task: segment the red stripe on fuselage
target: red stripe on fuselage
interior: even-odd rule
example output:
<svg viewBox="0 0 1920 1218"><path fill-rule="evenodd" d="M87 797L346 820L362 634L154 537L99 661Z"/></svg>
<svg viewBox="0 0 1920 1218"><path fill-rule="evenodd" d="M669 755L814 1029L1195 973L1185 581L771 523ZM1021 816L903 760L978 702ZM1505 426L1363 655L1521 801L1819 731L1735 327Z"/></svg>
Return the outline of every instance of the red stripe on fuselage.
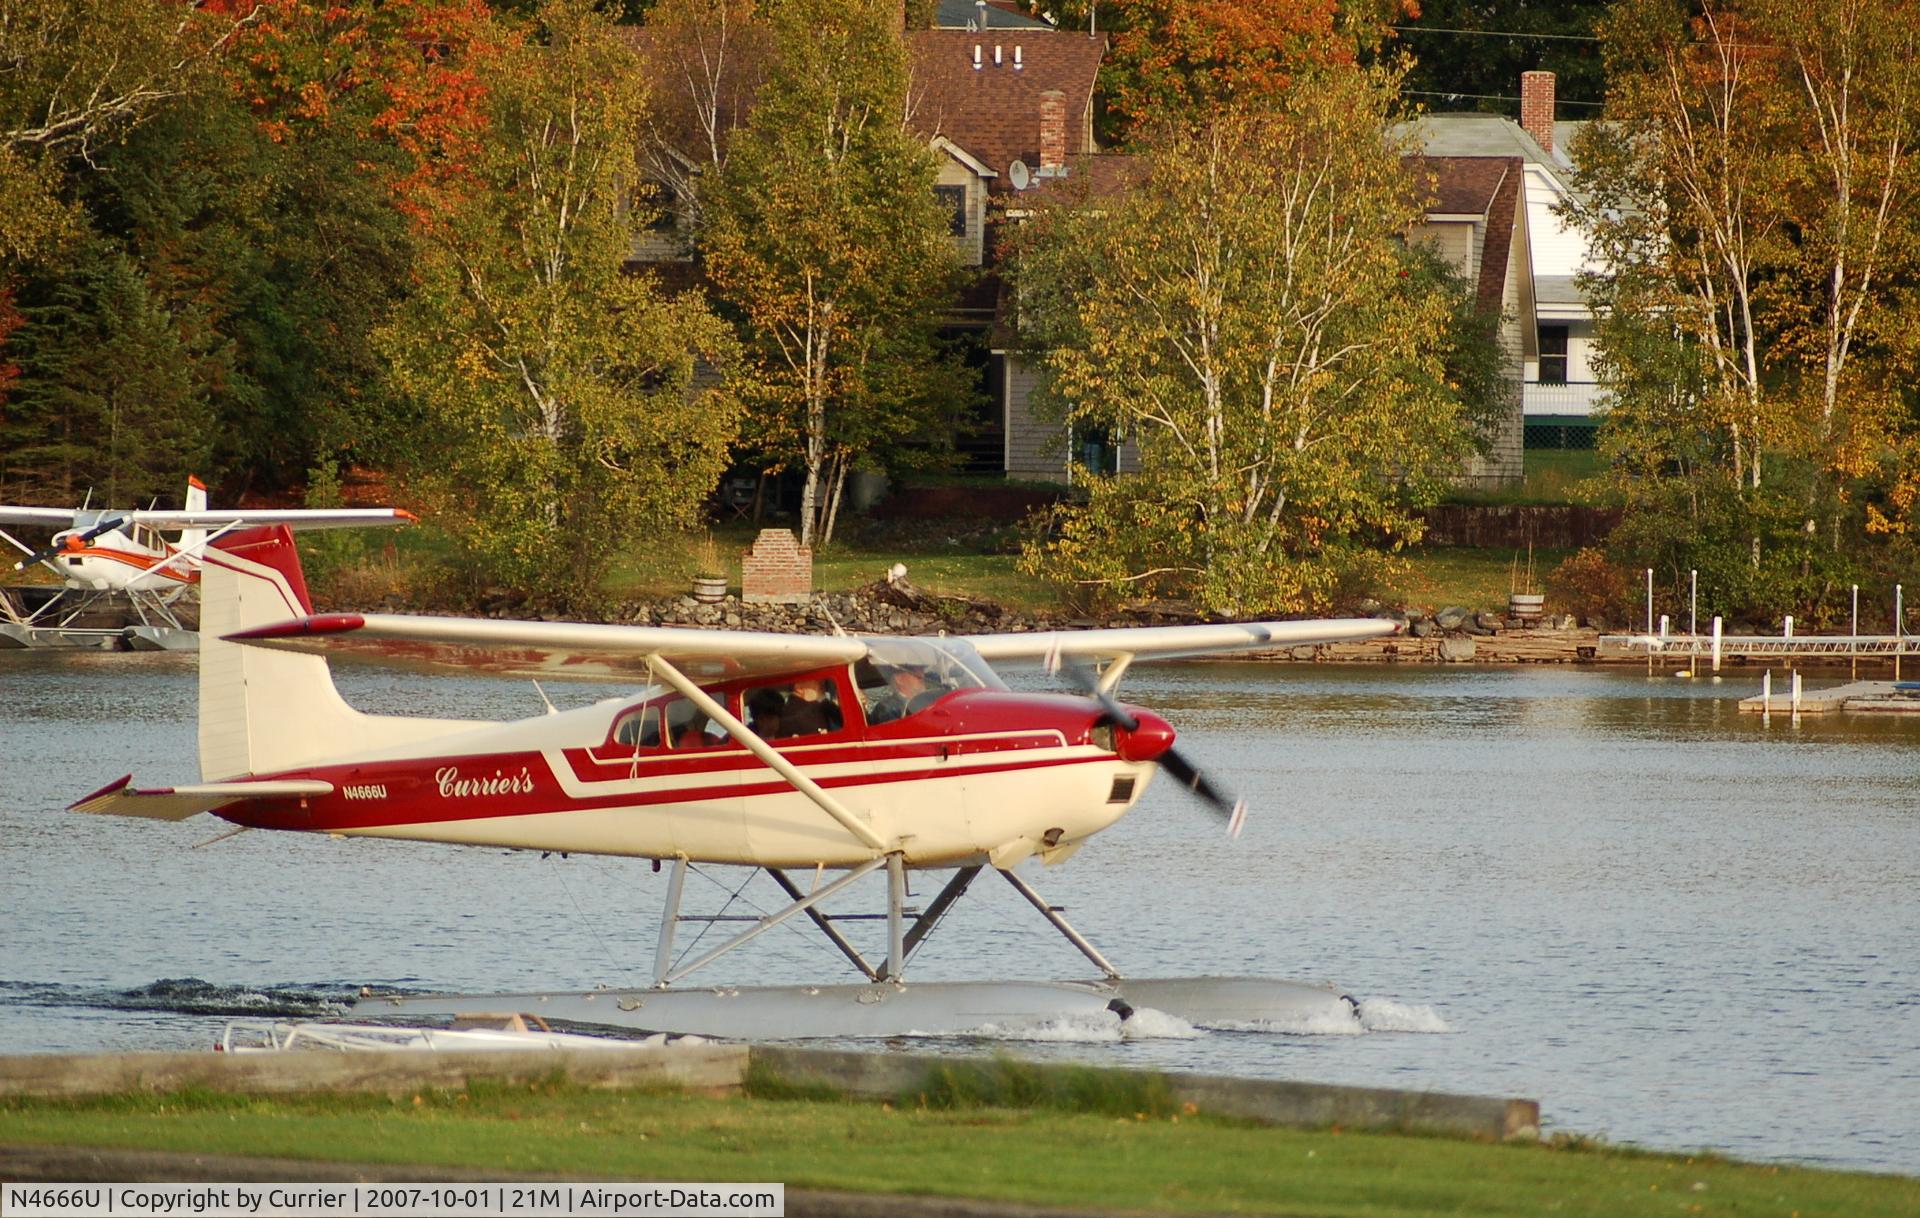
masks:
<svg viewBox="0 0 1920 1218"><path fill-rule="evenodd" d="M107 559L142 570L149 570L170 555L159 555L121 551L94 546L90 546L78 552L78 557ZM181 572L178 568L170 568L159 573L159 577L186 583L198 582L199 577L198 570Z"/></svg>
<svg viewBox="0 0 1920 1218"><path fill-rule="evenodd" d="M796 765L810 766L896 760L923 757L976 757L984 753L1065 747L1065 734L1049 728L1031 732L998 734L981 738L941 737L868 741L852 740L828 741L815 745L786 741L780 752ZM740 745L731 743L683 751L648 751L636 756L647 774L698 774L763 768L763 763ZM571 749L564 751L578 781L610 781L629 776L637 760L632 746L604 745L589 749Z"/></svg>
<svg viewBox="0 0 1920 1218"><path fill-rule="evenodd" d="M718 751L698 760L716 763L694 769L695 758L665 758L671 768L644 757L636 768L630 759L611 780L739 772L743 780L710 786L678 787L578 797L566 793L540 753L407 760L399 763L326 767L275 774L274 778L315 778L335 784L335 793L318 798L248 801L217 811L225 819L254 827L327 832L570 812L697 803L784 793L794 789L752 756ZM884 773L831 776L809 774L822 788L836 789L1112 761L1111 754L959 765L941 761L929 767ZM892 744L883 753L849 745L843 762L939 756L940 745L928 744L923 751L907 752ZM461 782L490 784L500 790L458 794ZM795 761L808 767L827 763L808 757Z"/></svg>

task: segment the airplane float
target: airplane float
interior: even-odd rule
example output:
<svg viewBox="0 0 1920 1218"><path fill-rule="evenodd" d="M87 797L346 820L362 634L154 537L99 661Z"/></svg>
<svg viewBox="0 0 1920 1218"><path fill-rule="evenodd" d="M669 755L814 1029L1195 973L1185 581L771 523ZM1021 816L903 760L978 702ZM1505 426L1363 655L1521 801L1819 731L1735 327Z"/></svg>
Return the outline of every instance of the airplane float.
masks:
<svg viewBox="0 0 1920 1218"><path fill-rule="evenodd" d="M0 647L50 643L60 644L113 642L122 637L136 649L189 649L194 641L172 608L182 595L199 583L201 560L207 547L239 530L276 524L299 530L409 524L412 514L394 509L209 509L206 484L190 476L182 510L111 510L0 506L0 537L26 555L12 566L14 572L41 565L61 579L60 591L29 610L19 610L0 595ZM90 630L70 625L110 594L124 594L142 623L124 630ZM56 529L49 546L36 549L4 531L6 527ZM178 540L169 543L161 533L179 529Z"/></svg>
<svg viewBox="0 0 1920 1218"><path fill-rule="evenodd" d="M1398 628L1371 618L953 637L810 636L678 628L314 612L291 533L282 527L228 531L203 550L198 784L139 788L127 776L73 804L75 811L179 820L205 812L246 828L631 857L670 867L651 987L512 995L366 996L358 1008L413 1016L523 1009L574 1022L761 1039L961 1033L1083 1017L1112 1021L1150 1007L1204 1026L1356 1028L1356 1003L1330 987L1252 977L1148 979L1127 977L1015 871L1026 859L1060 864L1134 807L1161 770L1237 831L1245 809L1224 797L1176 747L1174 729L1152 711L1118 702L1115 688L1132 661L1375 637ZM912 955L977 878L990 872L1012 886L1099 971L1092 981L905 982ZM368 661L425 671L611 682L639 692L509 723L372 715L349 707L333 684L329 659ZM683 979L772 928L804 916L861 974L860 982L804 986L681 986ZM788 902L707 951L673 953L679 923L722 920L682 913L683 881L692 866L763 868ZM875 872L886 886L885 945L862 953L826 904ZM990 662L1041 661L1081 682L1073 695L1012 692ZM908 907L908 874L948 873L924 907Z"/></svg>

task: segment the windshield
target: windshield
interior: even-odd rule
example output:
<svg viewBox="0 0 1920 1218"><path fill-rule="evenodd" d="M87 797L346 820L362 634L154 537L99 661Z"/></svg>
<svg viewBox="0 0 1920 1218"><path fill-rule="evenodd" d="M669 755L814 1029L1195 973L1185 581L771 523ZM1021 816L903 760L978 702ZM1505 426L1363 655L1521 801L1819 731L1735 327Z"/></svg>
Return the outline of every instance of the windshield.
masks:
<svg viewBox="0 0 1920 1218"><path fill-rule="evenodd" d="M875 725L917 714L949 693L960 689L1007 688L970 645L960 640L867 638L868 656L852 665L856 688L869 725Z"/></svg>
<svg viewBox="0 0 1920 1218"><path fill-rule="evenodd" d="M878 669L913 667L924 669L930 684L937 684L945 690L976 688L1003 690L1008 688L973 647L963 639L894 638L874 637L861 640L868 645L868 661Z"/></svg>

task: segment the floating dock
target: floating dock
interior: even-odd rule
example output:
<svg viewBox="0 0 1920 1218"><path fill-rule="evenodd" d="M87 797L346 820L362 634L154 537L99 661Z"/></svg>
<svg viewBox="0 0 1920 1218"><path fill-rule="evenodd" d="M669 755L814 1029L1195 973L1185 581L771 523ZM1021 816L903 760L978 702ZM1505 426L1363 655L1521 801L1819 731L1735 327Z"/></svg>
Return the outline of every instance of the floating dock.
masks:
<svg viewBox="0 0 1920 1218"><path fill-rule="evenodd" d="M180 621L178 626L143 612L125 595L105 593L74 593L58 585L17 585L0 588L0 650L45 648L153 651L198 651L197 600L175 605L168 610Z"/></svg>
<svg viewBox="0 0 1920 1218"><path fill-rule="evenodd" d="M1738 705L1742 712L1817 714L1844 712L1920 714L1920 682L1856 681L1819 690L1802 690L1796 697L1790 685L1765 690L1762 694L1742 699Z"/></svg>

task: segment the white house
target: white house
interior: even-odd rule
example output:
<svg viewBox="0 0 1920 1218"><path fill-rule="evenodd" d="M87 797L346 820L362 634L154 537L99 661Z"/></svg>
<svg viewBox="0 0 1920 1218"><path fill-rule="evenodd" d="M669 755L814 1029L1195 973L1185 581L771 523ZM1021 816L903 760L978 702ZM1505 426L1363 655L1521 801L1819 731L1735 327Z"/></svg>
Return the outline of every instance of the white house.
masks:
<svg viewBox="0 0 1920 1218"><path fill-rule="evenodd" d="M1523 353L1522 408L1530 443L1544 447L1586 447L1589 442L1600 392L1592 367L1594 320L1590 306L1574 284L1577 275L1596 266L1584 235L1560 216L1557 209L1576 200L1566 146L1582 124L1554 121L1554 74L1547 72L1522 73L1522 122L1481 112L1428 114L1416 126L1425 154L1438 157L1519 157L1524 165L1525 225L1532 279L1532 316L1520 318L1527 342Z"/></svg>

